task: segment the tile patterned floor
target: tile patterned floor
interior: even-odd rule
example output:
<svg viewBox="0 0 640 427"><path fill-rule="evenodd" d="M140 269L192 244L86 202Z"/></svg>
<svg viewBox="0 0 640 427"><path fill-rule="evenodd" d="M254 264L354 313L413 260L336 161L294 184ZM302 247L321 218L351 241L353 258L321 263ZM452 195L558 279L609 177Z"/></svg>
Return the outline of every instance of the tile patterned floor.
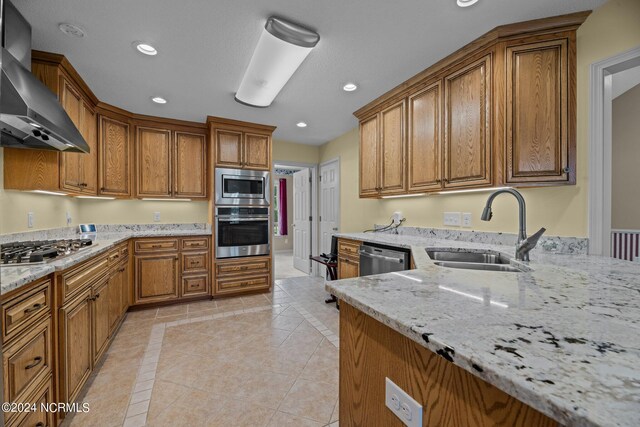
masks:
<svg viewBox="0 0 640 427"><path fill-rule="evenodd" d="M333 305L324 304L325 293L322 278L301 277L277 280L272 293L267 294L185 304L129 313L101 365L92 376L79 400L90 404L90 412L77 414L65 420L63 427L76 426L226 426L338 426L338 314Z"/></svg>
<svg viewBox="0 0 640 427"><path fill-rule="evenodd" d="M293 251L280 251L278 252L274 252L273 262L274 266L274 275L276 280L279 279L292 278L306 276L304 272L295 268L293 264Z"/></svg>

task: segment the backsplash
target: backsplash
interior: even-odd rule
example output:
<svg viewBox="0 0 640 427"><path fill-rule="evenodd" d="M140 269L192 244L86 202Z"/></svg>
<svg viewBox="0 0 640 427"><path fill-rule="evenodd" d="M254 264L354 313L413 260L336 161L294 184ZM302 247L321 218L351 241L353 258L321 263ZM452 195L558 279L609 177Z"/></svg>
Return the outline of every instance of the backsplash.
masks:
<svg viewBox="0 0 640 427"><path fill-rule="evenodd" d="M517 241L517 235L512 233L483 232L470 230L459 230L413 227L400 227L383 233L451 240L500 245L515 245ZM541 250L547 253L570 254L588 254L589 243L587 238L552 236L547 236L543 235L540 239L537 246L534 250ZM382 225L375 225L375 229L386 227Z"/></svg>
<svg viewBox="0 0 640 427"><path fill-rule="evenodd" d="M132 232L147 232L170 231L187 231L191 230L198 231L211 231L211 225L207 223L184 223L182 224L108 224L104 225L96 224L97 234L108 234ZM78 237L80 233L78 227L62 227L52 229L6 234L0 234L0 244L5 243L21 241L66 239Z"/></svg>

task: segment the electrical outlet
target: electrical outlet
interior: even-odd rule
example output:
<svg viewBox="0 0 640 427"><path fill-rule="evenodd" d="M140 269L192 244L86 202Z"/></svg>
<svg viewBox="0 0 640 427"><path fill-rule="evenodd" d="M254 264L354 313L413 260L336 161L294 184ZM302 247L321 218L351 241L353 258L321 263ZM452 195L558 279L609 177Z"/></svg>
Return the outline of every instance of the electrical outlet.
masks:
<svg viewBox="0 0 640 427"><path fill-rule="evenodd" d="M66 222L67 226L70 226L72 222L72 217L70 212L68 210L66 213Z"/></svg>
<svg viewBox="0 0 640 427"><path fill-rule="evenodd" d="M461 224L461 213L459 212L445 212L444 215L444 225L449 226L460 226Z"/></svg>
<svg viewBox="0 0 640 427"><path fill-rule="evenodd" d="M34 212L28 212L27 217L27 224L28 228L33 228L34 226L35 216Z"/></svg>
<svg viewBox="0 0 640 427"><path fill-rule="evenodd" d="M465 227L471 227L472 225L472 214L470 213L462 213L462 226Z"/></svg>
<svg viewBox="0 0 640 427"><path fill-rule="evenodd" d="M401 211L397 211L393 213L392 218L391 216L394 225L399 225L403 218L404 218L402 213Z"/></svg>
<svg viewBox="0 0 640 427"><path fill-rule="evenodd" d="M161 220L161 216L160 212L153 212L153 221L156 222L160 222Z"/></svg>
<svg viewBox="0 0 640 427"><path fill-rule="evenodd" d="M423 407L416 401L388 378L385 378L385 404L407 427L422 427L422 419Z"/></svg>

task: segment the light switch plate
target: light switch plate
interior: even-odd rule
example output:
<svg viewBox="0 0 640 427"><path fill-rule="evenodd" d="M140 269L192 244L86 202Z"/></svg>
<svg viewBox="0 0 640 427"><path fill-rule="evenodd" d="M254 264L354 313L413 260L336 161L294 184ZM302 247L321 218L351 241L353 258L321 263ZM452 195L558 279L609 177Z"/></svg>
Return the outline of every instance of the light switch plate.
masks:
<svg viewBox="0 0 640 427"><path fill-rule="evenodd" d="M461 213L459 212L445 212L444 215L444 225L449 226L460 226L461 224Z"/></svg>
<svg viewBox="0 0 640 427"><path fill-rule="evenodd" d="M27 217L27 227L29 228L33 228L34 226L34 219L35 215L34 212L28 212Z"/></svg>
<svg viewBox="0 0 640 427"><path fill-rule="evenodd" d="M423 407L416 401L388 378L385 378L385 404L407 427L422 427L422 421Z"/></svg>
<svg viewBox="0 0 640 427"><path fill-rule="evenodd" d="M161 218L160 212L153 212L153 221L156 222L160 222Z"/></svg>

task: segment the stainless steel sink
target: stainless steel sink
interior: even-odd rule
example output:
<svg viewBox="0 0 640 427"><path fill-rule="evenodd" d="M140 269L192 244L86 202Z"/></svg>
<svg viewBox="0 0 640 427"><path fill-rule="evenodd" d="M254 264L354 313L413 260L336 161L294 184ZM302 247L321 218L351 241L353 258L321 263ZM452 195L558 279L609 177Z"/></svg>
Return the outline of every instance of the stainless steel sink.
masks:
<svg viewBox="0 0 640 427"><path fill-rule="evenodd" d="M478 263L468 262L440 261L436 261L435 264L439 266L451 268L480 270L487 271L512 272L522 272L526 270L517 267L513 265L505 264Z"/></svg>
<svg viewBox="0 0 640 427"><path fill-rule="evenodd" d="M426 249L428 256L433 260L436 265L450 268L469 269L487 271L514 272L519 272L530 271L527 267L516 265L511 263L511 259L500 253L491 251L482 251L478 252L470 251L454 251L435 249Z"/></svg>
<svg viewBox="0 0 640 427"><path fill-rule="evenodd" d="M492 252L463 252L439 250L427 250L427 254L432 260L439 261L465 262L470 263L493 264L510 264L510 259L501 254Z"/></svg>

